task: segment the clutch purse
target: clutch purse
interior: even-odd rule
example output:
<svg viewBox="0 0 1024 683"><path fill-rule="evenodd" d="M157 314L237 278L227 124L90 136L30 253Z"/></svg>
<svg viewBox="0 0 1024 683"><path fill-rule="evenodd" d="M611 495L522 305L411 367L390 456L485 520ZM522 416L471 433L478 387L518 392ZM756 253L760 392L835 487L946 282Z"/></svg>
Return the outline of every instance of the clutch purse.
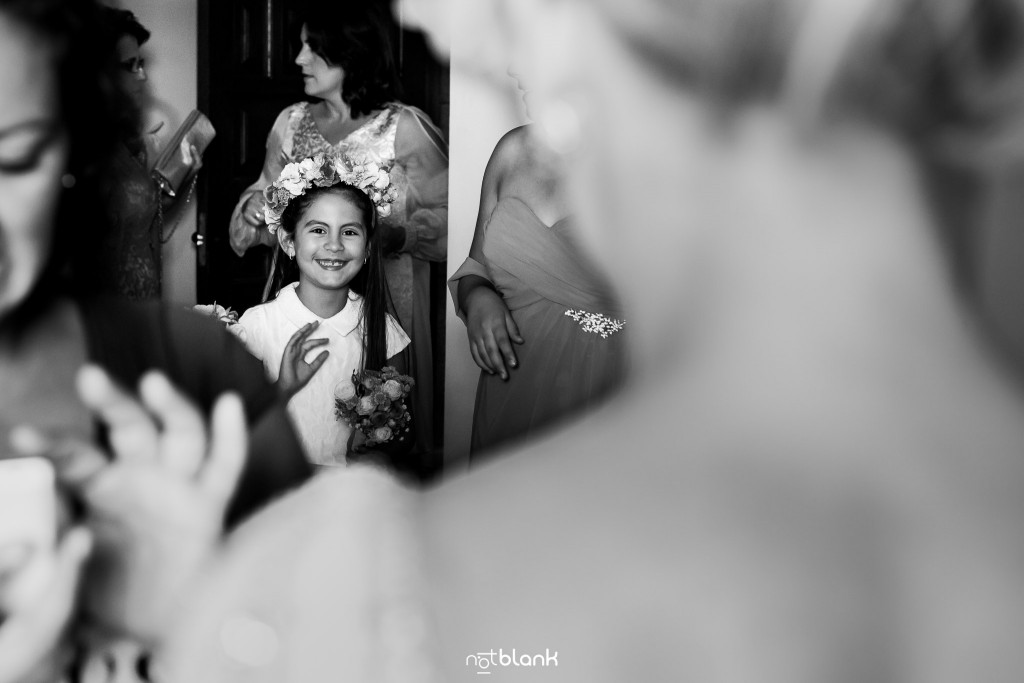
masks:
<svg viewBox="0 0 1024 683"><path fill-rule="evenodd" d="M158 157L152 169L153 178L166 195L176 197L192 175L192 166L182 160L181 148L183 144L194 146L201 156L216 134L214 127L208 118L201 111L193 110L186 118Z"/></svg>

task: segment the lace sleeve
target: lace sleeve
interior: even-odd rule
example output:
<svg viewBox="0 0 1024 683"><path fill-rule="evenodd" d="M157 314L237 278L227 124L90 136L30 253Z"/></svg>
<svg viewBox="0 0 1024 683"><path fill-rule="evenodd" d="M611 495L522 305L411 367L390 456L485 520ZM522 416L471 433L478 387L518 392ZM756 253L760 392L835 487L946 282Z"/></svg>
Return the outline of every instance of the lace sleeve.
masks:
<svg viewBox="0 0 1024 683"><path fill-rule="evenodd" d="M423 112L413 107L404 107L400 116L395 141L396 162L404 168L407 181L405 241L401 250L421 259L431 261L445 261L447 257L448 205L448 149L441 133Z"/></svg>

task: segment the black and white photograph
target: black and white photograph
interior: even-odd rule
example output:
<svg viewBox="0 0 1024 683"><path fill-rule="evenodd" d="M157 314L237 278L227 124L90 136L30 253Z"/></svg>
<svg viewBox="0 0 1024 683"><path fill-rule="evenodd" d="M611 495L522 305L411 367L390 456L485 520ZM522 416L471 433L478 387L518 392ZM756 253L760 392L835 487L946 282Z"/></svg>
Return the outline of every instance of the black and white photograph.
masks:
<svg viewBox="0 0 1024 683"><path fill-rule="evenodd" d="M1024 672L1024 0L0 0L0 683L634 683L1021 683Z"/></svg>

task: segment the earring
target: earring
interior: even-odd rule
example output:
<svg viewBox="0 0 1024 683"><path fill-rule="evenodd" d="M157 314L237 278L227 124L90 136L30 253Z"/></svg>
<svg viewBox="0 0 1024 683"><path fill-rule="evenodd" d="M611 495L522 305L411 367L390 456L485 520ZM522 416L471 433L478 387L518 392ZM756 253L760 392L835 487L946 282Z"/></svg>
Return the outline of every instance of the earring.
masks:
<svg viewBox="0 0 1024 683"><path fill-rule="evenodd" d="M294 260L295 256L295 252L292 250L288 250L288 256L290 260Z"/></svg>
<svg viewBox="0 0 1024 683"><path fill-rule="evenodd" d="M61 182L62 186L66 189L70 189L74 187L76 183L76 179L74 175L70 173L65 173L61 178Z"/></svg>

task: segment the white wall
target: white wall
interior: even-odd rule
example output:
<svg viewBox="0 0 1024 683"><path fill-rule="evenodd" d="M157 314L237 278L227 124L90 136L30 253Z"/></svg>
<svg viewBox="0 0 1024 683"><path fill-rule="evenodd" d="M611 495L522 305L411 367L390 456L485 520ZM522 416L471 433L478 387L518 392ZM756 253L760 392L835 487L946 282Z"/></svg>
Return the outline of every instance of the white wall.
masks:
<svg viewBox="0 0 1024 683"><path fill-rule="evenodd" d="M197 103L197 31L198 9L196 0L122 0L108 4L130 10L153 35L142 49L153 100L152 107L147 114L147 128L159 122L165 123L159 133L163 140L169 138ZM190 305L196 301L196 258L191 236L196 229L196 212L194 199L176 217L176 222L167 221L165 230L176 224L173 236L163 248L163 298L168 301Z"/></svg>
<svg viewBox="0 0 1024 683"><path fill-rule="evenodd" d="M468 254L476 220L483 172L494 146L504 133L523 122L509 106L509 98L514 97L514 82L510 77L506 94L496 90L494 84L467 76L460 70L453 70L451 84L450 133L449 228L448 276L456 271ZM455 316L453 303L450 296L447 303L446 348L445 453L446 463L463 462L468 452L476 387L479 371L469 352L465 324ZM457 53L459 46L457 40L452 50Z"/></svg>

